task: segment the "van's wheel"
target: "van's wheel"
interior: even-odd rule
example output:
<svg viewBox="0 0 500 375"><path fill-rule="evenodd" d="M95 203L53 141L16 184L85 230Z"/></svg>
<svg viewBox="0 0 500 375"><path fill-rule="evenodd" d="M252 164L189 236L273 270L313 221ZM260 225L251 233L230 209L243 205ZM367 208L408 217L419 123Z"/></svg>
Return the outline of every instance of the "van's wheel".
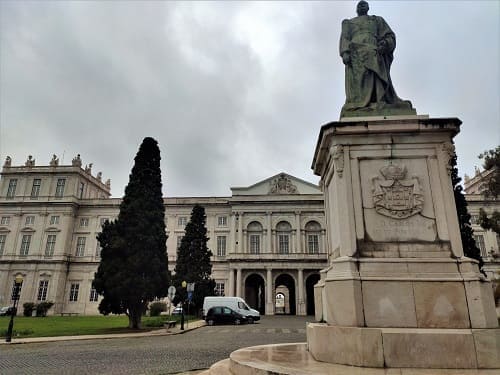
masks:
<svg viewBox="0 0 500 375"><path fill-rule="evenodd" d="M240 319L235 319L234 323L236 324L234 325L240 325L241 322Z"/></svg>
<svg viewBox="0 0 500 375"><path fill-rule="evenodd" d="M209 326L213 326L214 324L214 320L213 319L209 319L207 322Z"/></svg>
<svg viewBox="0 0 500 375"><path fill-rule="evenodd" d="M248 324L253 324L254 322L253 318L252 317L248 317Z"/></svg>

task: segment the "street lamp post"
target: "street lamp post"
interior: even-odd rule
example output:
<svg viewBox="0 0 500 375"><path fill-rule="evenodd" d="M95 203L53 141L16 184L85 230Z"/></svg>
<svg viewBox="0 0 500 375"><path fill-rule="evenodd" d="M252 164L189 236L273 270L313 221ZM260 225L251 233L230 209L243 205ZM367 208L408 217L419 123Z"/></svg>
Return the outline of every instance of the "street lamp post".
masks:
<svg viewBox="0 0 500 375"><path fill-rule="evenodd" d="M182 300L181 318L181 326L180 330L184 331L184 302L186 301ZM182 281L181 286L185 289L187 285L187 283L186 281Z"/></svg>
<svg viewBox="0 0 500 375"><path fill-rule="evenodd" d="M19 291L23 281L23 279L22 275L17 275L15 278L15 284L13 294L14 303L13 304L13 308L11 312L11 316L7 332L6 338L6 342L11 342L12 338L13 329L14 321L14 316L16 315L17 311L18 310L16 310L19 298Z"/></svg>

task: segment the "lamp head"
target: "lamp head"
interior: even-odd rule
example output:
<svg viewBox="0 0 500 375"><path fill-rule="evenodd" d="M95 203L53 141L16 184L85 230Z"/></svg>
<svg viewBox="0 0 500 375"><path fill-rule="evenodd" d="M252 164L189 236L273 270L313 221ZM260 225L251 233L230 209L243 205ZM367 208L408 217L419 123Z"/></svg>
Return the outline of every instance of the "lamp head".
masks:
<svg viewBox="0 0 500 375"><path fill-rule="evenodd" d="M17 274L19 275L16 275L15 279L15 283L18 284L22 284L23 280L23 276L21 274Z"/></svg>
<svg viewBox="0 0 500 375"><path fill-rule="evenodd" d="M181 285L182 285L183 288L186 288L187 284L187 282L186 281L182 281Z"/></svg>

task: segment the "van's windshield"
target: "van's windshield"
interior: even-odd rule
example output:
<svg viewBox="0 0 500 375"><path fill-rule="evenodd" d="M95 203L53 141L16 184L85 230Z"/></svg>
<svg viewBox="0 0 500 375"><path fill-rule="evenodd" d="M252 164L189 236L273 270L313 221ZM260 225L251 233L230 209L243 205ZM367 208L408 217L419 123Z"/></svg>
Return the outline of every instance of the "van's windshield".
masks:
<svg viewBox="0 0 500 375"><path fill-rule="evenodd" d="M243 302L238 302L238 306L240 309L249 310L250 310L248 306Z"/></svg>

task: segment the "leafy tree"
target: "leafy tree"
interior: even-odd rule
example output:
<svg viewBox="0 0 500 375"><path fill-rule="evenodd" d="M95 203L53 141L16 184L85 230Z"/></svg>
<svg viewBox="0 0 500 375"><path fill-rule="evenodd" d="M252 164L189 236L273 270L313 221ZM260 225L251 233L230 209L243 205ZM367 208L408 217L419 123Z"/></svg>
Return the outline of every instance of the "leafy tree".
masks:
<svg viewBox="0 0 500 375"><path fill-rule="evenodd" d="M95 275L93 285L98 293L104 297L99 305L99 310L103 315L125 313L129 319L129 328L141 329L141 317L145 313L148 303L154 299L166 296L169 279L166 246L166 237L164 217L165 211L163 200L160 165L160 152L156 140L148 137L144 139L135 158L135 163L132 169L122 202L117 220L113 222L106 222L97 237L101 247L101 262Z"/></svg>
<svg viewBox="0 0 500 375"><path fill-rule="evenodd" d="M485 174L484 180L480 188L482 194L487 198L496 199L500 194L500 146L497 146L495 149L489 150L479 155L479 158L484 160L483 165L484 170L489 173ZM481 207L479 214L479 223L484 230L491 230L500 235L500 212L494 210L489 216Z"/></svg>
<svg viewBox="0 0 500 375"><path fill-rule="evenodd" d="M484 160L483 167L485 171L491 171L485 179L481 187L481 192L488 198L497 198L500 194L500 146L495 147L497 148L486 151L479 155L479 158Z"/></svg>
<svg viewBox="0 0 500 375"><path fill-rule="evenodd" d="M484 273L482 270L483 262L480 251L475 242L473 235L473 231L470 221L471 217L467 209L467 202L463 192L463 188L460 183L461 179L458 173L456 153L450 161L450 166L452 167L451 174L451 178L454 194L462 243L465 256L477 260L479 263L479 269Z"/></svg>
<svg viewBox="0 0 500 375"><path fill-rule="evenodd" d="M208 239L207 234L205 209L199 205L195 205L192 210L191 217L185 228L185 234L181 241L180 246L177 252L177 257L175 269L175 275L173 276L174 284L177 290L177 295L174 302L185 301L188 297L185 289L181 287L183 281L190 283L195 283L192 304L194 313L202 308L204 297L214 295L215 281L211 279L212 265L210 259L212 252L208 249L207 244Z"/></svg>

